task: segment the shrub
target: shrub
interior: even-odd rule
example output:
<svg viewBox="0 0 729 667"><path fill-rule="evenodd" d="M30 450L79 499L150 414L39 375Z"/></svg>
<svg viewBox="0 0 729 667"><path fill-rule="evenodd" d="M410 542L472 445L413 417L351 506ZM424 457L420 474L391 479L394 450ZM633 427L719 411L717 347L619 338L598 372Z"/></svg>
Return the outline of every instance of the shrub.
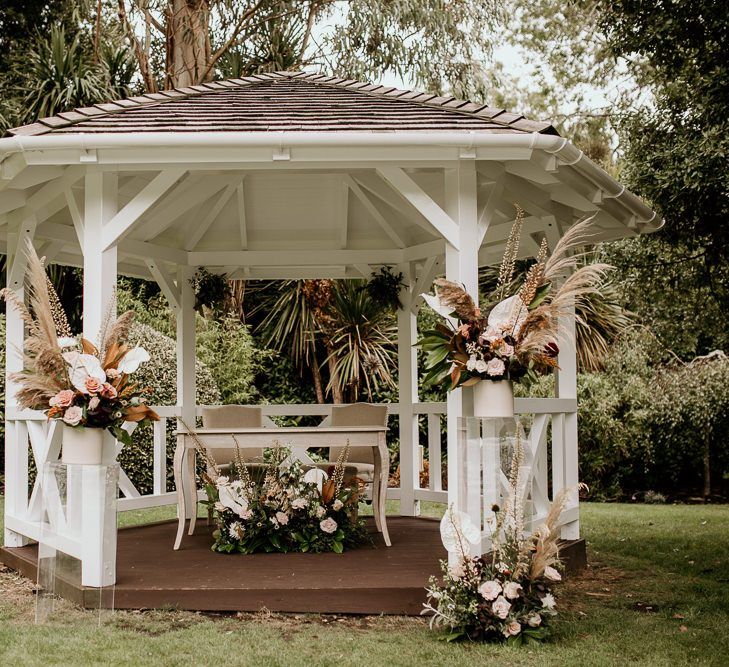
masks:
<svg viewBox="0 0 729 667"><path fill-rule="evenodd" d="M151 361L141 366L134 378L140 385L150 387L153 391L150 405L176 405L176 342L145 324L134 322L129 339L131 343L140 345L150 352ZM119 457L119 461L132 482L142 494L151 493L153 486L153 462L152 427L146 426L134 433L132 446L124 448ZM220 402L220 393L210 369L200 360L196 361L197 404L214 404ZM173 432L176 427L175 421L171 419L168 423L167 454L168 463L173 456L175 444ZM172 473L168 465L168 488L171 488Z"/></svg>

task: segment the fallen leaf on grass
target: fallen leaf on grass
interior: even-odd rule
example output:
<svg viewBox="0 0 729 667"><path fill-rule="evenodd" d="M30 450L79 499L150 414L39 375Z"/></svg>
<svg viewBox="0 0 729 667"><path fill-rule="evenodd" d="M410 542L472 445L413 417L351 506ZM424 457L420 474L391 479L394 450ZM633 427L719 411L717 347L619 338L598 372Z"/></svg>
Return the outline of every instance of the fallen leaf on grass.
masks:
<svg viewBox="0 0 729 667"><path fill-rule="evenodd" d="M590 592L586 592L585 594L589 596L598 597L612 597L612 595L608 593Z"/></svg>
<svg viewBox="0 0 729 667"><path fill-rule="evenodd" d="M688 630L687 626L683 625L679 626L679 631L682 632L687 632Z"/></svg>
<svg viewBox="0 0 729 667"><path fill-rule="evenodd" d="M674 620L675 619L681 619L681 620L685 618L685 616L681 614L677 613L673 615Z"/></svg>

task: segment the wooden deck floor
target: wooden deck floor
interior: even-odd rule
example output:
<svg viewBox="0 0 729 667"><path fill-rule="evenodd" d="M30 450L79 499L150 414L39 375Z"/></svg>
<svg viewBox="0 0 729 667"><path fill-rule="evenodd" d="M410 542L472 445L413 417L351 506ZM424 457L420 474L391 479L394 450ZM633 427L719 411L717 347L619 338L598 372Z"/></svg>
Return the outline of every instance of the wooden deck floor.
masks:
<svg viewBox="0 0 729 667"><path fill-rule="evenodd" d="M179 551L172 551L177 522L166 522L119 530L118 537L117 578L114 607L130 609L170 607L206 611L257 611L263 608L278 612L418 615L425 599L424 589L430 576L439 573L439 560L447 556L440 540L438 521L423 518L390 517L388 521L393 547L387 548L375 532L373 545L341 554L274 554L228 555L211 552L209 529L202 525L192 537L186 536ZM0 549L0 561L30 578L36 578L37 552L35 545L19 548ZM70 586L63 594L81 604L93 606L92 590ZM584 541L567 550L574 553L573 562L579 567L584 555Z"/></svg>

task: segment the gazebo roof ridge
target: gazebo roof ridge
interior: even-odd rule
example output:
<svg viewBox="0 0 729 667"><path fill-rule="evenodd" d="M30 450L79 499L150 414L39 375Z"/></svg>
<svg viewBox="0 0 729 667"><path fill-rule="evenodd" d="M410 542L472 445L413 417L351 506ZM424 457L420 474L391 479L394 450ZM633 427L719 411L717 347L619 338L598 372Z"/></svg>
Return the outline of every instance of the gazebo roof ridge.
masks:
<svg viewBox="0 0 729 667"><path fill-rule="evenodd" d="M353 129L368 132L463 130L496 133L536 133L560 136L551 123L528 120L521 115L469 101L361 81L299 71L282 71L223 80L101 103L60 113L8 131L6 136L35 136L53 133L80 133L107 134L122 132L149 131L148 127L136 128L131 112L156 108L177 102L191 100L222 92L239 90L258 85L294 81L358 94L371 100L407 103L385 111L381 105L363 109L359 117L348 123L335 117L332 125L316 124L317 129L333 132ZM240 132L281 130L294 132L308 129L305 118L284 122L281 126L262 125L258 120L241 119L240 110L234 109L230 115L238 112L237 125L232 121L217 131L236 131ZM187 119L179 110L166 109L168 117L151 118L153 130L171 132L180 131L191 132L200 131L199 112ZM131 123L131 128L116 129L111 123L125 116ZM305 111L288 103L285 110L293 110L294 117L304 115ZM332 99L330 109L337 109L346 106L343 99ZM214 108L206 111L212 119L226 120ZM347 98L348 107L342 115L351 117L354 98ZM258 103L264 103L269 97L262 95ZM427 115L412 113L418 109L423 110ZM288 101L282 94L282 106ZM398 117L398 111L410 117ZM158 124L168 122L168 127Z"/></svg>

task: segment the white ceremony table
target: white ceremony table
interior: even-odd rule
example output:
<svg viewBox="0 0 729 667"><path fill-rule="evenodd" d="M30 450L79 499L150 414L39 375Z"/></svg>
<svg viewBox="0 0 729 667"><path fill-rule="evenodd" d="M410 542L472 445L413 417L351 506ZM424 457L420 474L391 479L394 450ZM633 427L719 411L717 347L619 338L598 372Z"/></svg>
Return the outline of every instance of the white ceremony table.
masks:
<svg viewBox="0 0 729 667"><path fill-rule="evenodd" d="M386 443L387 426L351 426L281 427L234 428L202 428L194 430L198 440L207 448L216 450L229 449L232 455L236 448L233 436L237 438L241 449L256 448L270 448L277 442L292 449L293 454L299 458L308 458L301 454L311 448L345 447L349 442L350 447L371 447L373 451L374 467L372 501L375 523L387 546L391 546L386 521L386 497L389 474L389 453ZM184 531L186 517L190 517L189 535L193 534L197 516L197 488L195 479L196 463L196 441L188 431L178 430L173 465L178 504L178 528L174 549L179 549Z"/></svg>

